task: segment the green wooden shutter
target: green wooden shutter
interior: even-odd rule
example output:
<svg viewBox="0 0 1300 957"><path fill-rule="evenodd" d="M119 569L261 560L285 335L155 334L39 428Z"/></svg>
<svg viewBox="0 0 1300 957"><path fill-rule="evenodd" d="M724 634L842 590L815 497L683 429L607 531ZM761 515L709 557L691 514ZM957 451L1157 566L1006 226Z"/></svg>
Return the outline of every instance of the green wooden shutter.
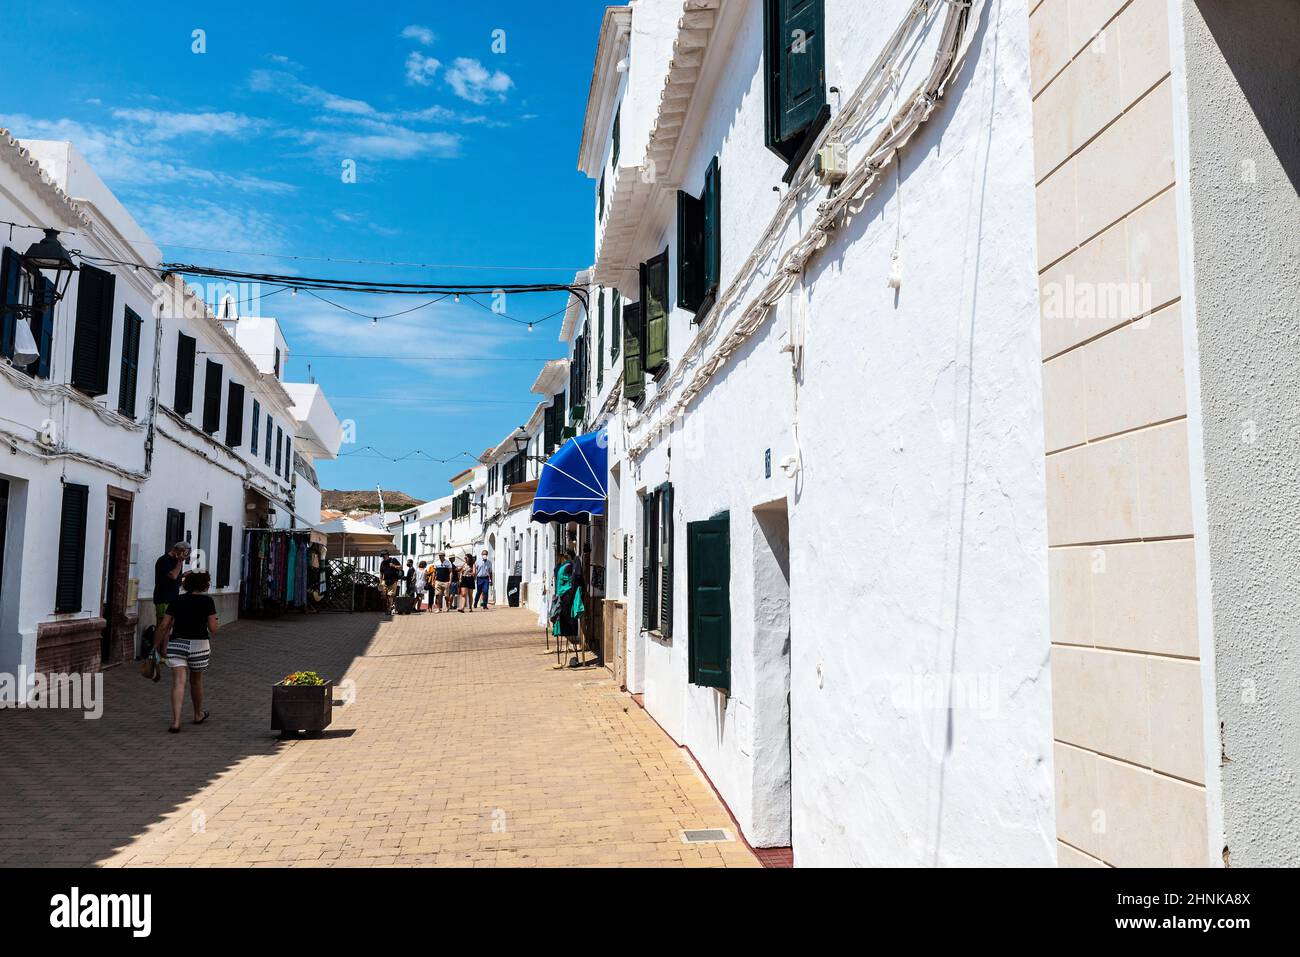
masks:
<svg viewBox="0 0 1300 957"><path fill-rule="evenodd" d="M178 542L185 539L185 514L178 510L169 508L167 512L166 527L167 540L164 547L164 551L168 551Z"/></svg>
<svg viewBox="0 0 1300 957"><path fill-rule="evenodd" d="M597 343L595 355L597 393L603 389L604 366L605 307L605 300L603 286L597 289L598 300L597 318Z"/></svg>
<svg viewBox="0 0 1300 957"><path fill-rule="evenodd" d="M232 381L229 386L227 401L227 416L226 445L231 448L238 448L243 443L243 427L245 390L243 386Z"/></svg>
<svg viewBox="0 0 1300 957"><path fill-rule="evenodd" d="M55 321L55 283L42 277L33 295L34 311L31 324L33 336L38 346L39 358L27 368L28 374L38 378L48 379L51 373L52 345Z"/></svg>
<svg viewBox="0 0 1300 957"><path fill-rule="evenodd" d="M621 125L621 104L616 113L613 124L612 139L612 165L616 167L620 155Z"/></svg>
<svg viewBox="0 0 1300 957"><path fill-rule="evenodd" d="M611 300L611 361L618 358L622 341L621 322L621 293L617 288L612 291Z"/></svg>
<svg viewBox="0 0 1300 957"><path fill-rule="evenodd" d="M664 483L657 492L659 503L659 562L661 573L659 605L659 630L665 636L671 637L673 630L673 589L674 571L673 486L669 483Z"/></svg>
<svg viewBox="0 0 1300 957"><path fill-rule="evenodd" d="M80 269L74 332L73 355L70 382L73 387L89 395L98 396L107 393L116 277L110 273L85 264Z"/></svg>
<svg viewBox="0 0 1300 957"><path fill-rule="evenodd" d="M602 173L598 189L598 221L603 221L605 210L605 174Z"/></svg>
<svg viewBox="0 0 1300 957"><path fill-rule="evenodd" d="M193 399L196 353L196 339L182 333L178 335L173 410L182 417L187 416L193 409Z"/></svg>
<svg viewBox="0 0 1300 957"><path fill-rule="evenodd" d="M725 689L730 688L730 590L729 517L725 514L710 520L688 523L688 557L689 680L692 684Z"/></svg>
<svg viewBox="0 0 1300 957"><path fill-rule="evenodd" d="M5 358L12 359L15 348L16 324L18 320L18 313L2 307L21 304L21 259L16 250L5 246L0 262L0 319L3 323L0 327L0 354Z"/></svg>
<svg viewBox="0 0 1300 957"><path fill-rule="evenodd" d="M254 456L258 454L259 427L260 425L260 402L254 398L252 406L251 433L250 440L250 454Z"/></svg>
<svg viewBox="0 0 1300 957"><path fill-rule="evenodd" d="M624 396L632 401L644 396L644 366L642 362L641 343L641 303L629 303L623 308Z"/></svg>
<svg viewBox="0 0 1300 957"><path fill-rule="evenodd" d="M654 606L656 571L654 567L653 556L655 540L654 522L656 505L653 493L647 493L642 500L643 514L642 533L641 594L642 630L651 630L657 626L657 617Z"/></svg>
<svg viewBox="0 0 1300 957"><path fill-rule="evenodd" d="M264 464L268 466L271 464L272 449L271 446L271 438L273 426L273 421L272 417L269 413L266 417L265 443L264 452Z"/></svg>
<svg viewBox="0 0 1300 957"><path fill-rule="evenodd" d="M55 613L77 612L82 610L82 601L88 500L88 486L67 484L63 488L56 581Z"/></svg>
<svg viewBox="0 0 1300 957"><path fill-rule="evenodd" d="M696 312L700 306L703 292L705 231L703 202L682 190L677 191L677 305L691 312Z"/></svg>
<svg viewBox="0 0 1300 957"><path fill-rule="evenodd" d="M124 308L123 336L120 366L118 410L125 415L134 419L136 408L139 356L141 333L143 323L141 317L128 307Z"/></svg>
<svg viewBox="0 0 1300 957"><path fill-rule="evenodd" d="M230 583L232 558L232 526L219 522L218 531L218 541L216 587L220 588L228 587Z"/></svg>
<svg viewBox="0 0 1300 957"><path fill-rule="evenodd" d="M283 452L283 428L277 427L274 470L278 477L281 473L281 468Z"/></svg>
<svg viewBox="0 0 1300 957"><path fill-rule="evenodd" d="M202 427L205 432L211 435L219 431L221 414L221 397L223 382L223 367L219 363L207 359L206 366Z"/></svg>
<svg viewBox="0 0 1300 957"><path fill-rule="evenodd" d="M641 275L645 360L645 372L658 373L668 362L668 258L666 250L643 265Z"/></svg>
<svg viewBox="0 0 1300 957"><path fill-rule="evenodd" d="M543 455L549 456L554 448L555 444L556 429L555 416L555 407L553 403L544 409L543 450Z"/></svg>
<svg viewBox="0 0 1300 957"><path fill-rule="evenodd" d="M711 301L716 298L720 280L721 198L721 177L719 161L715 155L706 173L704 189L700 205L702 213L702 258L701 299Z"/></svg>
<svg viewBox="0 0 1300 957"><path fill-rule="evenodd" d="M826 102L825 75L824 0L765 0L765 71L766 145L789 161L798 153L803 135L816 118Z"/></svg>

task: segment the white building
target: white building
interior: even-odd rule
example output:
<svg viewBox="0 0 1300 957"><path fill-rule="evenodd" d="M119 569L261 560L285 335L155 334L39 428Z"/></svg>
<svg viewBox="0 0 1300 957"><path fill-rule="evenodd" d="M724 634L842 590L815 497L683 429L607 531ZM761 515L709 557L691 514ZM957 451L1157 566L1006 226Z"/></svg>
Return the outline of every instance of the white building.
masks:
<svg viewBox="0 0 1300 957"><path fill-rule="evenodd" d="M228 305L219 321L200 293L176 276L158 277L159 251L69 142L25 141L21 146L5 135L0 143L0 219L56 228L75 238L79 269L65 297L53 310L27 318L8 308L5 314L5 360L0 362L5 434L13 452L0 477L4 567L0 603L0 670L91 670L133 657L138 629L152 623L153 562L178 539L194 546L193 565L210 571L219 614L227 621L238 616L243 534L245 527L304 528L319 522L319 494L313 462L337 454L340 427L318 387L307 384L286 392L282 361L250 356L241 343L258 343L238 326L255 324L283 343L274 319L243 320ZM11 363L11 315L29 324L43 345L40 361L21 369ZM6 246L6 302L30 303L32 293L18 260L20 240Z"/></svg>
<svg viewBox="0 0 1300 957"><path fill-rule="evenodd" d="M1253 579L1244 552L1211 534L1217 526L1260 555L1292 496L1262 461L1241 462L1239 396L1249 391L1260 409L1295 406L1294 377L1275 374L1296 341L1267 334L1248 342L1217 327L1244 303L1279 314L1260 262L1300 262L1294 157L1276 148L1289 109L1274 82L1241 63L1244 37L1279 48L1300 34L1294 7L1270 2L1267 13L1228 25L1188 0L1011 5L831 0L639 0L605 11L578 162L595 186L594 331L573 327L571 355L593 359L582 425L610 427L609 597L626 597L627 645L615 667L658 722L696 757L754 846L793 846L796 864L1217 864L1232 851L1257 860L1296 861L1270 826L1297 815L1283 783L1297 767L1265 731L1273 718L1300 729L1294 669L1269 669L1270 708L1242 704L1240 659L1263 649L1260 601L1295 604L1279 578ZM1248 141L1251 161L1225 201L1215 144L1229 127ZM1272 454L1293 454L1294 429L1274 432ZM1249 809L1251 791L1268 795L1271 825ZM1219 725L1224 716L1233 758L1221 772ZM1258 483L1245 495L1240 466Z"/></svg>

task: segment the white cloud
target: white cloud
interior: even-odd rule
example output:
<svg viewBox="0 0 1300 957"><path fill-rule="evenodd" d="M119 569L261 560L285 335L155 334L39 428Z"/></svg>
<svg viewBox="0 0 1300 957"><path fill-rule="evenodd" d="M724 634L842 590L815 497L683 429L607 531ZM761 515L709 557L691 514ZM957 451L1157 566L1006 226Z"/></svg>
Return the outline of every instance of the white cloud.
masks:
<svg viewBox="0 0 1300 957"><path fill-rule="evenodd" d="M414 50L408 56L405 66L406 80L408 84L426 86L430 84L441 64L439 60L433 57L426 56Z"/></svg>
<svg viewBox="0 0 1300 957"><path fill-rule="evenodd" d="M426 156L446 158L458 155L462 138L457 134L439 131L422 131L384 120L369 118L360 118L340 129L319 129L299 131L296 136L304 144L328 150L331 156L343 156L354 159L388 159L403 160Z"/></svg>
<svg viewBox="0 0 1300 957"><path fill-rule="evenodd" d="M316 106L331 112L362 116L375 115L377 111L367 101L340 96L324 89L302 82L292 75L282 71L256 70L250 76L249 84L251 89L258 92L279 93L302 105Z"/></svg>
<svg viewBox="0 0 1300 957"><path fill-rule="evenodd" d="M207 112L197 113L171 112L141 109L114 109L111 114L117 119L140 126L150 138L164 140L190 135L225 135L232 136L254 131L262 125L261 121L233 112Z"/></svg>
<svg viewBox="0 0 1300 957"><path fill-rule="evenodd" d="M401 32L401 37L405 39L412 39L426 46L431 45L436 39L436 35L429 27L413 24L408 26Z"/></svg>
<svg viewBox="0 0 1300 957"><path fill-rule="evenodd" d="M198 247L219 247L225 244L237 249L245 249L271 253L282 253L286 248L286 241L277 217L255 208L214 202L205 199L150 201L130 203L130 211L159 245L188 245ZM258 269L266 269L265 260L258 263Z"/></svg>
<svg viewBox="0 0 1300 957"><path fill-rule="evenodd" d="M512 79L501 70L489 71L477 59L460 57L445 71L445 79L457 96L470 102L483 104L491 97L504 100L506 94L514 85Z"/></svg>
<svg viewBox="0 0 1300 957"><path fill-rule="evenodd" d="M150 114L157 122L141 122L139 117L126 117L123 123L107 128L66 118L48 120L22 115L9 116L5 122L18 138L61 140L72 142L101 177L114 189L153 188L163 184L180 184L208 188L229 188L244 192L286 193L296 189L292 185L251 175L215 171L191 165L171 144L180 133L168 133L179 125L157 119L167 114ZM214 134L224 131L214 126L207 131ZM121 111L127 113L150 111Z"/></svg>

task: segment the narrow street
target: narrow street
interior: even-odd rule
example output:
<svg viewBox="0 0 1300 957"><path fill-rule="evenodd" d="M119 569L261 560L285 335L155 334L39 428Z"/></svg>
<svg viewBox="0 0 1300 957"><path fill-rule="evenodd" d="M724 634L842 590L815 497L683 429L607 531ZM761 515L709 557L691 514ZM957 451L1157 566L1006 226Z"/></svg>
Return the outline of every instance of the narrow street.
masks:
<svg viewBox="0 0 1300 957"><path fill-rule="evenodd" d="M683 828L734 828L726 811L691 761L602 669L558 670L532 612L503 608L483 613L408 616L389 620L375 614L290 616L275 621L234 623L215 638L207 691L211 723L167 735L167 683L149 684L128 664L106 672L104 714L94 721L75 711L6 711L0 725L5 780L0 790L0 858L11 865L340 866L526 866L531 865L758 866L741 842L689 845L682 841ZM269 729L270 685L298 668L356 683L335 692L334 723L324 737L281 742Z"/></svg>

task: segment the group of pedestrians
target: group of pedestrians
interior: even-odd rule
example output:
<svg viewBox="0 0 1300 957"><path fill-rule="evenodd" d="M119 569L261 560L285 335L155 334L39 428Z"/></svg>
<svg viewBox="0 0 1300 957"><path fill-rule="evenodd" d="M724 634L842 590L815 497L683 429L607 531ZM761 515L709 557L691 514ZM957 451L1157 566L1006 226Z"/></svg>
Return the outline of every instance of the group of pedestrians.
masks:
<svg viewBox="0 0 1300 957"><path fill-rule="evenodd" d="M380 573L384 584L388 610L392 611L398 596L403 594L413 602L412 611L418 612L422 610L471 612L476 608L488 610L493 568L488 550L484 549L477 560L470 552L460 556L439 552L436 560L430 562L408 559L404 569L399 559L386 554L382 557Z"/></svg>

